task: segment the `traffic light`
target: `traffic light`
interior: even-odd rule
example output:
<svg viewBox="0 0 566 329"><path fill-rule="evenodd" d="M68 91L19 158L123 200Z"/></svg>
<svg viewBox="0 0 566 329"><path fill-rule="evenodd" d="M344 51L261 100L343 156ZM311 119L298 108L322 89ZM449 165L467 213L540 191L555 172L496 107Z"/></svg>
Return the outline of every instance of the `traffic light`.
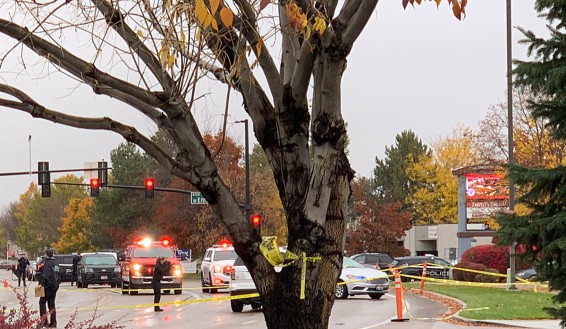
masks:
<svg viewBox="0 0 566 329"><path fill-rule="evenodd" d="M93 197L97 197L99 196L100 188L100 182L98 178L91 178L90 181L90 196Z"/></svg>
<svg viewBox="0 0 566 329"><path fill-rule="evenodd" d="M101 161L103 162L98 162L98 172L99 184L102 186L104 186L108 184L108 173L107 162L105 161Z"/></svg>
<svg viewBox="0 0 566 329"><path fill-rule="evenodd" d="M252 227L256 229L260 232L261 230L261 216L258 214L253 214L250 219L252 226Z"/></svg>
<svg viewBox="0 0 566 329"><path fill-rule="evenodd" d="M154 191L155 183L153 178L146 178L144 183L145 191L145 197L148 198L153 198L154 196Z"/></svg>
<svg viewBox="0 0 566 329"><path fill-rule="evenodd" d="M50 197L50 184L43 184L45 185L41 185L41 196L44 197Z"/></svg>
<svg viewBox="0 0 566 329"><path fill-rule="evenodd" d="M38 162L38 183L41 187L41 196L44 197L50 197L50 179L49 162L43 161L42 162Z"/></svg>

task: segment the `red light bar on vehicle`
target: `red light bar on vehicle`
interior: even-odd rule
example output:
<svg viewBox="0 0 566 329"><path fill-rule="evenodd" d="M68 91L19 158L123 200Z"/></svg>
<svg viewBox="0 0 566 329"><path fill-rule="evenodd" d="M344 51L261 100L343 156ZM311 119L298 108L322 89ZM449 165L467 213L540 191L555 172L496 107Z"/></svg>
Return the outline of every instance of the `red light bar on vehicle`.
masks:
<svg viewBox="0 0 566 329"><path fill-rule="evenodd" d="M232 245L231 244L228 240L221 240L220 242L219 240L219 244L222 248L226 248Z"/></svg>

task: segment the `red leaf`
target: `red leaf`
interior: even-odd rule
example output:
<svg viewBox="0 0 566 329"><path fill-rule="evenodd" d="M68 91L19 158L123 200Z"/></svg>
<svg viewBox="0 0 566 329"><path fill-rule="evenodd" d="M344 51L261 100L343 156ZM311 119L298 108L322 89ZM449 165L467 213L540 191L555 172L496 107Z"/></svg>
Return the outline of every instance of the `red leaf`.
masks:
<svg viewBox="0 0 566 329"><path fill-rule="evenodd" d="M266 6L272 2L272 0L261 0L259 10L262 11Z"/></svg>
<svg viewBox="0 0 566 329"><path fill-rule="evenodd" d="M404 9L406 9L406 7L408 3L409 0L403 0L402 4Z"/></svg>

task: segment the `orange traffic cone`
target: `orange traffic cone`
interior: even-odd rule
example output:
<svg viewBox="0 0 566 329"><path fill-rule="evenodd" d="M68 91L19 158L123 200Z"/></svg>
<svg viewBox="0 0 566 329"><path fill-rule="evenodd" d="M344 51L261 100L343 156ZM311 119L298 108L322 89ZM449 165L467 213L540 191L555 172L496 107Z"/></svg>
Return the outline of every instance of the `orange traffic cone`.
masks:
<svg viewBox="0 0 566 329"><path fill-rule="evenodd" d="M402 292L402 288L401 279L398 271L396 270L394 274L395 279L396 301L396 308L397 318L395 319L391 319L392 322L400 322L407 321L410 319L404 318L403 317L403 309Z"/></svg>
<svg viewBox="0 0 566 329"><path fill-rule="evenodd" d="M3 287L6 288L8 288L8 283L6 279L4 279L3 283Z"/></svg>

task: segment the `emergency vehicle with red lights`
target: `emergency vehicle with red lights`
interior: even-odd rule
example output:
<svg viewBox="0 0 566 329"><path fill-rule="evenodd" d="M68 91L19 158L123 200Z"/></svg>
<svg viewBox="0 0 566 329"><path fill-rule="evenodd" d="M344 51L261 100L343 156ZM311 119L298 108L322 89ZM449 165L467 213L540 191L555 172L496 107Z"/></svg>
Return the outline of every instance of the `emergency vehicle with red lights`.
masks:
<svg viewBox="0 0 566 329"><path fill-rule="evenodd" d="M165 238L155 241L146 237L137 240L126 248L125 255L120 263L121 271L121 286L122 294L137 294L139 289L152 289L151 281L153 276L153 271L158 257L165 257L171 264L169 272L164 275L161 285L164 293L169 293L171 289L176 294L182 294L183 274L181 264L177 258L175 250L171 245L170 239Z"/></svg>
<svg viewBox="0 0 566 329"><path fill-rule="evenodd" d="M206 250L201 265L201 278L202 290L203 292L216 293L218 289L228 289L230 278L232 268L237 255L232 245L227 240L223 240L218 244L216 244Z"/></svg>

